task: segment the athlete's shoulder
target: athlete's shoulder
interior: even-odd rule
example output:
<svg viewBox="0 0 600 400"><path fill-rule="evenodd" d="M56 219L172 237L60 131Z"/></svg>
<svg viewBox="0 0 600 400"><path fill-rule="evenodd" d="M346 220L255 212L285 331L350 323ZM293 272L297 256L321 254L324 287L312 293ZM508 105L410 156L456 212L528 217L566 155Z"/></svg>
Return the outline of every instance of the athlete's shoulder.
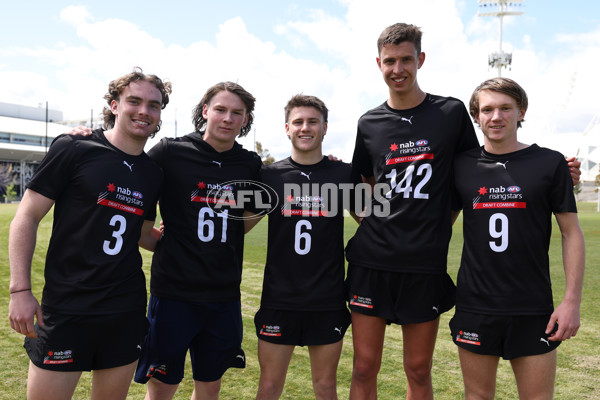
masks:
<svg viewBox="0 0 600 400"><path fill-rule="evenodd" d="M365 119L367 119L371 117L375 117L379 115L388 113L389 111L388 107L387 106L387 101L365 112L359 119L359 121Z"/></svg>
<svg viewBox="0 0 600 400"><path fill-rule="evenodd" d="M158 142L156 146L160 145L165 147L174 146L196 142L202 140L202 136L200 132L192 132L183 136L175 137L164 137Z"/></svg>
<svg viewBox="0 0 600 400"><path fill-rule="evenodd" d="M287 158L277 161L267 165L263 165L262 170L268 172L275 171L292 167L292 164L290 163L290 159L288 156Z"/></svg>
<svg viewBox="0 0 600 400"><path fill-rule="evenodd" d="M198 132L193 132L184 136L176 137L164 137L149 150L148 154L154 161L159 163L160 166L171 161L176 161L178 152L185 151L183 152L197 150L201 149L201 146L197 146L193 143L201 141L202 135Z"/></svg>
<svg viewBox="0 0 600 400"><path fill-rule="evenodd" d="M465 104L460 100L456 98L449 96L443 96L431 94L428 94L426 101L431 105L441 108L451 109L466 110Z"/></svg>
<svg viewBox="0 0 600 400"><path fill-rule="evenodd" d="M262 165L262 161L260 157L256 152L246 149L240 144L236 140L232 149L228 152L230 156L237 158L245 159L248 162L255 165L259 169Z"/></svg>
<svg viewBox="0 0 600 400"><path fill-rule="evenodd" d="M103 146L108 147L107 142L104 138L103 130L98 129L93 131L91 135L82 135L62 134L56 137L52 142L50 148L51 151L72 151L76 152L100 145Z"/></svg>
<svg viewBox="0 0 600 400"><path fill-rule="evenodd" d="M483 146L481 146L477 147L471 148L457 154L456 153L455 159L459 160L460 159L467 159L478 158L482 156L483 154Z"/></svg>
<svg viewBox="0 0 600 400"><path fill-rule="evenodd" d="M536 144L533 144L527 148L523 155L523 157L527 158L532 162L541 167L550 168L554 165L554 168L558 168L559 166L564 168L567 164L566 160L563 154L555 150L549 149L550 148L541 147Z"/></svg>
<svg viewBox="0 0 600 400"><path fill-rule="evenodd" d="M327 169L344 170L351 170L352 166L350 163L348 163L341 161L335 161L331 160L327 157L325 157L322 163L323 163L323 168Z"/></svg>
<svg viewBox="0 0 600 400"><path fill-rule="evenodd" d="M564 155L558 151L548 148L540 146L536 144L532 144L530 147L531 151L541 155L543 156L555 158L559 159L563 159Z"/></svg>

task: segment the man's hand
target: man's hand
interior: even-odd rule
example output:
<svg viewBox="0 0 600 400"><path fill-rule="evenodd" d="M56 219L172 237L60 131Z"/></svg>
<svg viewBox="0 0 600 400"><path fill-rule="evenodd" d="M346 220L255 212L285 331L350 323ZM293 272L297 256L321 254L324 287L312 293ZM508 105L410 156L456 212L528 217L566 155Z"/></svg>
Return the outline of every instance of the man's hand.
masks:
<svg viewBox="0 0 600 400"><path fill-rule="evenodd" d="M557 323L558 325L556 332L552 333L548 339L551 341L563 341L575 336L580 326L580 318L579 305L574 302L563 301L554 311L551 316L546 330L546 334L550 334Z"/></svg>
<svg viewBox="0 0 600 400"><path fill-rule="evenodd" d="M581 172L580 168L581 166L581 162L575 159L577 158L574 157L568 157L570 158L566 158L570 171L573 182L573 186L576 186L580 181Z"/></svg>
<svg viewBox="0 0 600 400"><path fill-rule="evenodd" d="M92 134L92 130L93 129L82 126L78 126L67 132L64 133L72 135L77 135L88 136Z"/></svg>
<svg viewBox="0 0 600 400"><path fill-rule="evenodd" d="M38 336L34 328L34 315L35 315L40 326L44 326L42 310L37 300L33 295L31 290L27 290L14 293L10 295L9 312L9 317L11 328L17 332L31 338L35 338Z"/></svg>

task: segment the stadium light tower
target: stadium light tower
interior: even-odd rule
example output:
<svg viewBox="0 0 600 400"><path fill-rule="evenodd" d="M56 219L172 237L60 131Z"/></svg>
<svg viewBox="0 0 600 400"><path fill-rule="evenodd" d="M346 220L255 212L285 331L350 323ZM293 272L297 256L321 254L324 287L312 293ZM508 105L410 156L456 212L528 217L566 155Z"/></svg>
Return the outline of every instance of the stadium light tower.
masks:
<svg viewBox="0 0 600 400"><path fill-rule="evenodd" d="M524 13L520 8L525 0L478 0L479 10L478 16L494 16L499 17L500 21L499 38L499 51L489 54L488 59L488 63L490 67L498 69L498 76L501 76L501 70L505 67L510 67L512 60L512 53L505 53L502 49L502 33L503 17L507 15L520 15Z"/></svg>

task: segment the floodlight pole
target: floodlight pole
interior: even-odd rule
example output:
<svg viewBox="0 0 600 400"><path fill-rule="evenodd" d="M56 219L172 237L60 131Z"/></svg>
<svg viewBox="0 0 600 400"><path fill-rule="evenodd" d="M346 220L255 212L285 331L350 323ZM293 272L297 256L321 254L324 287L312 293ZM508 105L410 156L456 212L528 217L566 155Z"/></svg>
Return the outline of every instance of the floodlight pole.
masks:
<svg viewBox="0 0 600 400"><path fill-rule="evenodd" d="M478 16L495 16L499 17L499 51L489 54L488 59L489 66L498 70L498 76L501 76L502 68L511 66L512 61L512 53L506 53L502 51L503 19L504 15L519 15L523 14L523 11L516 11L515 8L521 6L524 0L478 0L478 2L480 9Z"/></svg>
<svg viewBox="0 0 600 400"><path fill-rule="evenodd" d="M48 150L48 101L46 101L45 120L45 154L47 154Z"/></svg>

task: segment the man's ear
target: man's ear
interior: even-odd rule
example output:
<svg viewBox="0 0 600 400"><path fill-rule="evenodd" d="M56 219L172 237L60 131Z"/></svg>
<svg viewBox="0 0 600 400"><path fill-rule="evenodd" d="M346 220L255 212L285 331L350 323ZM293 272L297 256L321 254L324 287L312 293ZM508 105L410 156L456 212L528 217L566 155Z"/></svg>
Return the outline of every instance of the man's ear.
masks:
<svg viewBox="0 0 600 400"><path fill-rule="evenodd" d="M111 111L115 116L118 115L118 106L119 104L117 100L112 100L110 106Z"/></svg>
<svg viewBox="0 0 600 400"><path fill-rule="evenodd" d="M425 52L421 52L418 56L418 69L420 69L424 63L426 56Z"/></svg>

